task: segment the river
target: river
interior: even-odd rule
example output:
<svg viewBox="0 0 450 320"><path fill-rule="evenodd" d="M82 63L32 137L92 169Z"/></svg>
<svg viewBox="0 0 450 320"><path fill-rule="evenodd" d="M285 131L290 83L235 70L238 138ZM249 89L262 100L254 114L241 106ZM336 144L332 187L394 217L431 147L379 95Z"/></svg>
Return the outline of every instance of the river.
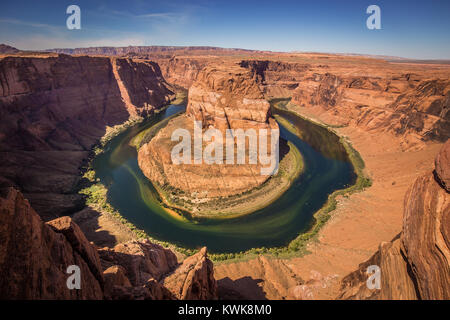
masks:
<svg viewBox="0 0 450 320"><path fill-rule="evenodd" d="M130 128L111 140L106 147L106 151L95 158L93 164L97 176L108 189L108 201L113 207L138 228L142 229L154 238L188 248L198 248L207 245L209 252L218 253L238 252L257 247L274 247L286 245L300 233L307 231L313 222L313 214L322 207L330 194L336 190L346 188L355 182L356 174L344 148L336 135L326 129L285 111L274 109L274 113L284 118L297 128L298 134L292 133L280 124L280 136L293 143L301 152L304 162L304 170L285 193L269 206L248 215L237 218L222 220L183 221L168 214L160 204L159 197L151 182L142 174L137 162L137 151L129 143L138 133L170 116L185 110L185 105L171 105L165 110L140 124Z"/></svg>

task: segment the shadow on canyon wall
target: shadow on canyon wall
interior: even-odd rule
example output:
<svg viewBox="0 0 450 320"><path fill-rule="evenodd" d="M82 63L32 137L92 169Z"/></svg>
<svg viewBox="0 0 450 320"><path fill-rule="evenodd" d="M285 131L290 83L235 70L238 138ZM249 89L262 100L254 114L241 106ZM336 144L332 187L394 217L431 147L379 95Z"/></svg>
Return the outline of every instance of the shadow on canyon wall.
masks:
<svg viewBox="0 0 450 320"><path fill-rule="evenodd" d="M80 227L83 231L87 239L92 242L99 247L114 247L118 242L117 238L108 231L106 230L102 230L102 226L100 222L101 212L89 207L85 207L84 209L78 212L71 217Z"/></svg>
<svg viewBox="0 0 450 320"><path fill-rule="evenodd" d="M254 279L249 276L244 277L240 278L233 281L228 277L226 277L217 281L219 298L221 300L233 300L237 299L242 300L267 300L266 294L263 290L261 286L257 285L264 281L261 279Z"/></svg>

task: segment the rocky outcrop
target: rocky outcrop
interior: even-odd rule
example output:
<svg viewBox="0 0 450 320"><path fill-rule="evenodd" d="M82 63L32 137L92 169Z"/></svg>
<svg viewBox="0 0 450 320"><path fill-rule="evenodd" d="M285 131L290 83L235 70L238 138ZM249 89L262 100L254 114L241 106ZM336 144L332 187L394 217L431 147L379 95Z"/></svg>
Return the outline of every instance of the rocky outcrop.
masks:
<svg viewBox="0 0 450 320"><path fill-rule="evenodd" d="M271 129L278 129L277 123L270 115L270 105L265 99L253 72L234 64L229 65L205 67L198 76L196 82L189 88L188 103L186 114L170 121L151 141L140 148L138 155L139 165L146 177L162 186L170 186L199 198L208 199L243 193L264 183L271 176L261 174L262 165L258 160L256 164L250 164L248 158L250 144L246 143L246 159L244 164L227 164L225 159L226 153L223 139L223 145L216 141L223 150L223 158L219 159L222 163L208 164L204 163L176 164L172 162L171 151L178 141L171 141L171 135L177 129L181 128L189 131L194 146L194 120L199 121L203 124L201 129L204 133L208 128L214 128L221 132L224 139L226 129L255 130L258 140L260 129L266 129L268 134L267 141L270 154ZM202 151L209 144L203 140Z"/></svg>
<svg viewBox="0 0 450 320"><path fill-rule="evenodd" d="M82 257L89 267L92 274L98 279L100 283L103 283L103 271L100 260L99 255L97 251L86 238L85 236L77 224L74 223L70 217L64 216L50 221L46 224L52 228L55 232L63 234L74 250Z"/></svg>
<svg viewBox="0 0 450 320"><path fill-rule="evenodd" d="M83 234L71 226L57 227L46 225L30 205L16 189L2 189L0 201L0 299L103 299L102 276L98 274L98 270L102 270L97 255L90 246ZM66 283L69 276L67 270L72 264L80 267L81 281L79 290L69 289Z"/></svg>
<svg viewBox="0 0 450 320"><path fill-rule="evenodd" d="M436 178L441 184L443 188L450 192L450 144L448 141L444 146L442 150L438 155L436 158L435 162L435 166Z"/></svg>
<svg viewBox="0 0 450 320"><path fill-rule="evenodd" d="M270 104L264 99L264 95L255 78L254 74L238 66L232 65L228 66L214 66L206 67L199 75L194 85L189 89L188 102L186 113L194 118L195 120L202 121L205 127L212 126L221 130L226 129L249 128L254 127L260 124L264 125L270 121Z"/></svg>
<svg viewBox="0 0 450 320"><path fill-rule="evenodd" d="M206 248L188 258L180 266L173 252L147 240L130 242L118 245L113 249L98 249L88 241L77 225L68 217L63 217L44 223L18 190L11 188L0 190L0 299L217 299L217 291L212 262L207 257ZM67 283L72 271L68 272L69 266L78 266L80 270L80 289L69 289ZM165 286L166 281L171 287Z"/></svg>
<svg viewBox="0 0 450 320"><path fill-rule="evenodd" d="M2 161L0 168L0 186L15 186L21 190L40 214L47 220L79 210L83 204L82 198L73 191L80 178L79 170L94 144L106 133L107 128L121 124L133 116L145 114L167 103L172 93L168 88L157 66L149 62L135 62L128 59L115 59L96 57L46 56L37 57L8 56L0 59L0 150Z"/></svg>
<svg viewBox="0 0 450 320"><path fill-rule="evenodd" d="M120 265L124 267L127 272L128 278L132 284L136 286L145 284L150 279L161 280L163 276L170 272L177 264L177 259L173 252L158 245L152 243L147 240L142 241L135 241L119 244L112 249L106 248L99 250L105 268L116 265Z"/></svg>
<svg viewBox="0 0 450 320"><path fill-rule="evenodd" d="M120 89L122 98L126 104L130 114L135 115L148 115L163 104L167 104L170 100L170 95L169 86L165 81L161 73L159 66L155 62L149 61L134 61L130 59L123 59L111 58L114 74Z"/></svg>
<svg viewBox="0 0 450 320"><path fill-rule="evenodd" d="M213 264L207 257L207 251L205 246L196 254L188 258L171 274L165 278L163 282L165 287L172 292L175 297L179 299L196 300L212 300L218 297L216 281L213 276Z"/></svg>
<svg viewBox="0 0 450 320"><path fill-rule="evenodd" d="M206 65L215 59L211 57L183 57L173 56L169 58L153 58L158 64L165 79L170 83L186 89L190 88L197 78L199 73Z"/></svg>
<svg viewBox="0 0 450 320"><path fill-rule="evenodd" d="M403 138L404 147L420 145L421 141L433 140L442 142L450 137L450 118L448 111L450 104L450 81L442 79L422 79L418 77L413 77L409 74L357 77L326 72L310 74L301 81L297 89L293 92L292 101L300 106L310 109L319 109L329 115L328 119L342 125L354 125L367 131L376 132L386 131Z"/></svg>
<svg viewBox="0 0 450 320"><path fill-rule="evenodd" d="M298 87L300 82L311 68L311 65L306 63L289 62L269 60L244 60L240 62L240 66L250 69L257 76L263 86L264 91L267 97L281 98L282 97L291 97L294 90Z"/></svg>
<svg viewBox="0 0 450 320"><path fill-rule="evenodd" d="M73 49L67 48L48 49L47 52L52 52L77 55L104 55L111 56L134 55L142 56L160 54L190 54L188 53L197 54L215 54L224 55L236 53L236 54L243 53L251 53L260 52L262 51L241 49L225 48L205 46L129 46L125 47L99 47L77 48Z"/></svg>
<svg viewBox="0 0 450 320"><path fill-rule="evenodd" d="M4 44L0 44L0 54L11 54L18 53L20 50L11 46Z"/></svg>
<svg viewBox="0 0 450 320"><path fill-rule="evenodd" d="M439 173L427 173L418 178L410 188L405 196L403 226L402 233L391 242L381 244L379 250L367 261L360 265L358 270L345 277L342 281L342 291L339 298L346 299L450 299L450 197L448 191L443 188L436 179L449 174L447 165L439 168ZM380 267L381 275L381 284L380 289L369 289L366 283L368 276L366 272L369 265L376 265ZM437 157L437 164L447 156L450 145L449 139Z"/></svg>

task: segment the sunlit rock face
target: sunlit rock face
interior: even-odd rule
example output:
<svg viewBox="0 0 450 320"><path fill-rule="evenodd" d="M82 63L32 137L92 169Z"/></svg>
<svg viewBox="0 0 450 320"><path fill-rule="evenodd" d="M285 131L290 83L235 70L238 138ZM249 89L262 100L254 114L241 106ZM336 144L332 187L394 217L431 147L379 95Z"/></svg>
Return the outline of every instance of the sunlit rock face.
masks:
<svg viewBox="0 0 450 320"><path fill-rule="evenodd" d="M372 73L367 71L367 75L361 76L350 75L338 69L323 73L316 73L307 75L293 92L292 101L298 105L319 114L330 122L335 122L342 125L351 125L373 133L382 132L389 132L400 139L403 149L419 149L428 141L433 141L445 142L450 135L450 121L448 111L450 104L450 80L437 78L431 79L431 74L402 74L381 68Z"/></svg>
<svg viewBox="0 0 450 320"><path fill-rule="evenodd" d="M147 240L133 241L118 244L113 248L98 248L88 241L81 229L70 217L65 216L44 223L20 192L13 188L0 188L0 298L4 300L43 299L73 300L126 299L217 299L217 289L213 265L209 258L205 247L179 264L173 252ZM71 280L75 272L79 272L79 280ZM69 267L76 267L78 271L67 271ZM72 288L69 284L74 284L77 289Z"/></svg>
<svg viewBox="0 0 450 320"><path fill-rule="evenodd" d="M167 103L172 94L159 69L155 63L116 58L44 54L33 56L10 56L0 57L0 151L2 160L0 164L0 186L14 186L20 189L43 218L47 220L79 210L83 205L82 197L73 189L80 179L80 167L87 158L92 147L106 132L107 128L122 124L131 117L148 114Z"/></svg>
<svg viewBox="0 0 450 320"><path fill-rule="evenodd" d="M215 197L239 194L261 185L269 178L270 174L261 174L262 168L271 165L261 163L258 158L255 164L250 162L249 155L249 149L256 152L264 142L259 143L262 134L265 135L267 155L272 156L271 141L272 133L271 129L278 130L278 125L270 115L270 105L265 99L255 73L236 64L222 66L209 66L202 70L189 90L188 103L186 114L170 121L168 125L163 129L148 143L139 150L138 162L145 175L151 180L163 185L168 185L189 193L199 195L203 197ZM172 133L177 129L182 128L188 130L194 146L194 121L201 123L201 131L203 136L208 129L215 128L222 134L223 151L221 163L208 164L204 162L200 164L173 164L171 153L178 141L171 141ZM245 162L238 164L236 149L233 163L227 163L226 133L227 129L255 130L257 143L255 151L248 139L245 143ZM202 145L202 151L211 143L203 140ZM237 142L236 136L230 140L232 144ZM213 143L221 144L215 137ZM193 147L191 151L193 160L194 152Z"/></svg>
<svg viewBox="0 0 450 320"><path fill-rule="evenodd" d="M359 265L359 269L343 278L340 298L347 299L445 299L450 299L450 194L440 182L450 174L448 163L443 166L441 161L447 157L450 149L450 140L448 140L436 158L436 169L434 173L428 172L417 178L405 195L403 223L402 232L390 242L385 242L380 245L380 249L367 261ZM367 286L368 275L367 268L372 265L379 266L381 271L380 288L375 290Z"/></svg>

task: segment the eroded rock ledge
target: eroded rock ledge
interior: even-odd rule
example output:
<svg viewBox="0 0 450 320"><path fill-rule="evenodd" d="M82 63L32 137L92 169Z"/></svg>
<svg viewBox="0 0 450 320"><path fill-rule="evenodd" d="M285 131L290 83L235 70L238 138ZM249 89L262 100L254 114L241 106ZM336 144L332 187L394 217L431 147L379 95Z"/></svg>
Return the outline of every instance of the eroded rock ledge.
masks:
<svg viewBox="0 0 450 320"><path fill-rule="evenodd" d="M112 249L108 248L99 249L87 240L80 228L67 216L44 223L19 191L13 188L0 189L0 299L217 299L217 289L212 262L208 259L206 247L179 264L173 252L147 240L120 244ZM69 290L66 284L69 275L65 272L70 265L79 265L81 277L81 289Z"/></svg>

